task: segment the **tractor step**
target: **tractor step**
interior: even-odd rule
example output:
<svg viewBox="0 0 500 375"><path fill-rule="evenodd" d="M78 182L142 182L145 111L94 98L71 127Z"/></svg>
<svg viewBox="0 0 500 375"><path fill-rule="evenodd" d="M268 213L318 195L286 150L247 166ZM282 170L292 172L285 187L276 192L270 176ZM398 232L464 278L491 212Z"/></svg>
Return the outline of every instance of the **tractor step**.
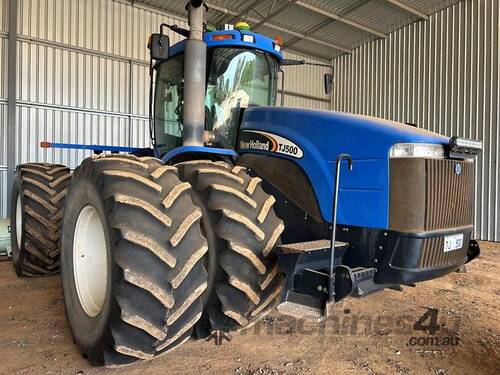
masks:
<svg viewBox="0 0 500 375"><path fill-rule="evenodd" d="M277 309L280 314L290 316L299 319L310 321L316 323L321 323L324 319L324 314L323 309L313 307L292 302L284 302L278 305Z"/></svg>
<svg viewBox="0 0 500 375"><path fill-rule="evenodd" d="M329 274L330 261L332 253L331 240L318 240L299 243L279 245L277 253L279 270L286 275L284 288L278 310L282 314L315 322L321 322L334 311L332 304L349 296L356 297L361 297L370 293L392 286L385 284L374 284L376 268L364 268L360 267L352 268L342 264L344 255L350 244L342 242L335 242L333 277Z"/></svg>
<svg viewBox="0 0 500 375"><path fill-rule="evenodd" d="M324 240L319 240L303 242L282 245L278 246L279 250L283 253L287 254L294 253L311 252L309 251L327 250L331 249L331 241L326 239L322 239ZM337 248L342 248L347 247L348 243L336 241L335 246Z"/></svg>
<svg viewBox="0 0 500 375"><path fill-rule="evenodd" d="M352 268L343 265L335 267L334 282L331 284L329 275L327 271L318 271L305 268L301 272L294 274L286 274L285 287L282 294L281 302L278 306L278 311L282 314L319 323L332 314L333 310L333 304L349 296L354 297L362 297L373 292L395 286L388 284L375 284L374 279L376 272L376 268ZM329 285L332 285L334 289L334 300L329 300Z"/></svg>
<svg viewBox="0 0 500 375"><path fill-rule="evenodd" d="M277 309L279 313L299 319L307 320L312 322L319 323L323 321L325 317L324 311L325 305L322 298L315 297L310 295L291 290L287 290L283 296L282 302L278 305Z"/></svg>
<svg viewBox="0 0 500 375"><path fill-rule="evenodd" d="M286 274L296 274L301 272L305 269L316 270L321 270L328 269L330 260L331 248L331 240L320 240L281 245L277 246L278 264L281 271ZM335 249L336 259L338 256L340 260L350 244L343 242L335 242Z"/></svg>

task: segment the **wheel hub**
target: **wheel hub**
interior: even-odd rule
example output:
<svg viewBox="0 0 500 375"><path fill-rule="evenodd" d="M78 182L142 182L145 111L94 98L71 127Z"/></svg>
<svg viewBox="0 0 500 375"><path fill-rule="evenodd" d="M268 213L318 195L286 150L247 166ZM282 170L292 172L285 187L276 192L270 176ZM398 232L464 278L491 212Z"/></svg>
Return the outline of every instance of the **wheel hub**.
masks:
<svg viewBox="0 0 500 375"><path fill-rule="evenodd" d="M87 205L81 211L78 217L74 233L73 244L73 264L75 283L78 296L81 305L86 314L91 317L96 317L101 311L104 304L107 289L108 265L107 247L104 228L102 221L96 209L92 205Z"/></svg>

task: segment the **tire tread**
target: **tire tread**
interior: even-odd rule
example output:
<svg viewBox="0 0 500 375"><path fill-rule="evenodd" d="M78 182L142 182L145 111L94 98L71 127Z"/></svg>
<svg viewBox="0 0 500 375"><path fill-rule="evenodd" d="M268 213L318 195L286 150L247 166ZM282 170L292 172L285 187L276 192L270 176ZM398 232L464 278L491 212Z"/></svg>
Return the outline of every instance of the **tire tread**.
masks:
<svg viewBox="0 0 500 375"><path fill-rule="evenodd" d="M283 283L283 278L277 270L276 259L273 250L279 239L284 227L283 223L275 214L273 208L275 198L265 193L261 187L261 178L251 177L245 167L239 166L232 167L225 163L199 160L177 164L179 175L183 181L189 182L200 199L205 209L213 219L203 225L211 225L216 236L216 251L217 263L220 268L215 278L216 282L209 298L209 305L205 307L206 317L203 321L205 331L221 330L225 331L239 329L261 318L272 304L279 296Z"/></svg>
<svg viewBox="0 0 500 375"><path fill-rule="evenodd" d="M59 272L61 221L64 204L64 199L71 177L71 170L63 165L43 163L26 163L18 166L15 179L20 189L24 214L23 220L22 243L17 245L19 250L19 256L15 265L16 271L19 275L30 276L45 276ZM10 218L15 221L15 216Z"/></svg>

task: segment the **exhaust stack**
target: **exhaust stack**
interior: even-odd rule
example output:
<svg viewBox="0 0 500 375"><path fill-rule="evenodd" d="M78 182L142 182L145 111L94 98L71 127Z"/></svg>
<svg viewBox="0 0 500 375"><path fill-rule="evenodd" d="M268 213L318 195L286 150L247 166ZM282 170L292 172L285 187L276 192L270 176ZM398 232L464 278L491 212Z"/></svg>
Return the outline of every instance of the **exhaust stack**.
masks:
<svg viewBox="0 0 500 375"><path fill-rule="evenodd" d="M186 43L185 51L184 74L184 102L183 146L204 146L205 110L206 64L207 47L203 40L204 23L206 8L203 0L192 0L187 4L188 14L188 20L190 28L190 35Z"/></svg>

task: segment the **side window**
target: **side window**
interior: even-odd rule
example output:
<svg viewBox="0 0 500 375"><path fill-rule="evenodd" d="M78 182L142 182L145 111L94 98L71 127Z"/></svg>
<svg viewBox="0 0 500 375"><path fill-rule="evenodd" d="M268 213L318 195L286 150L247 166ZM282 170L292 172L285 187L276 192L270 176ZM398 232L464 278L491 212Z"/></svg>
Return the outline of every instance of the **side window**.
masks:
<svg viewBox="0 0 500 375"><path fill-rule="evenodd" d="M156 83L155 106L154 110L155 116L155 134L156 144L162 152L167 152L177 147L182 146L182 129L183 117L184 55L179 55L170 59L161 65L156 76Z"/></svg>

